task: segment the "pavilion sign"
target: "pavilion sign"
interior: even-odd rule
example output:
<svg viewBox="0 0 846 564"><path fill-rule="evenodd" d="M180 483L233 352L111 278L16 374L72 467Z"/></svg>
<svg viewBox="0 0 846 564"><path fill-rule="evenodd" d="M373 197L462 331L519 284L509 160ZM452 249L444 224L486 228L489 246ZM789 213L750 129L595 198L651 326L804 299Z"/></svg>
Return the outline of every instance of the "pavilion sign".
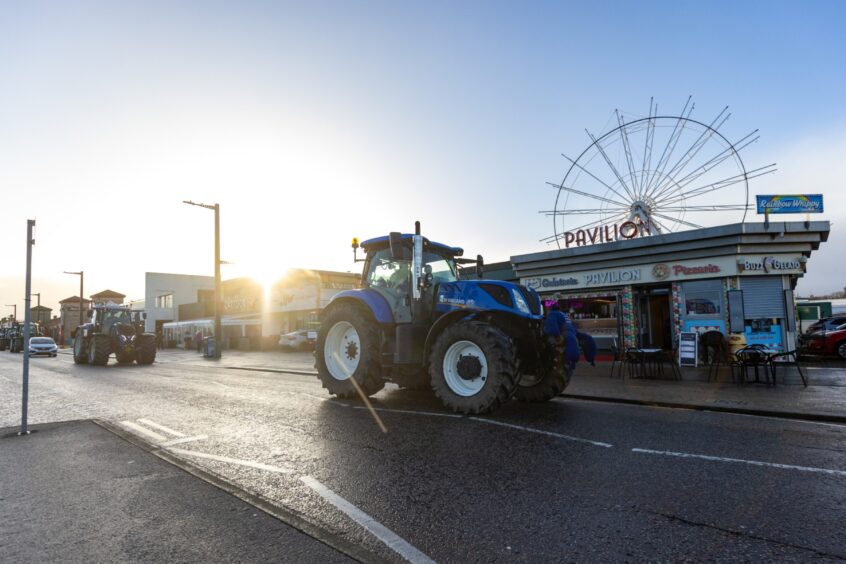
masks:
<svg viewBox="0 0 846 564"><path fill-rule="evenodd" d="M594 244L612 242L614 241L652 235L652 226L648 223L636 223L632 221L626 221L619 224L602 225L591 228L565 232L563 236L565 248L574 247L580 247Z"/></svg>

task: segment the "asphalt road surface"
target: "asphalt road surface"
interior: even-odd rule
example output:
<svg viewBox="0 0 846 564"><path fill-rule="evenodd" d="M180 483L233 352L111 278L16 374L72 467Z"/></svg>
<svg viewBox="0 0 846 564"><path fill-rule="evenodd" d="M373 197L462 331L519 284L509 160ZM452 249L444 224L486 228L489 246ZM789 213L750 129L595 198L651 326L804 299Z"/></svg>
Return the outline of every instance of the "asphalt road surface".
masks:
<svg viewBox="0 0 846 564"><path fill-rule="evenodd" d="M846 426L562 399L534 405L511 403L491 417L475 418L450 415L429 394L388 387L372 399L375 415L359 402L333 400L310 375L227 369L182 353L164 353L153 366L76 366L69 355L31 360L30 423L95 418L105 420L315 525L393 561L488 562L694 560L836 561L846 559ZM0 352L0 428L20 422L20 355ZM310 364L307 356L294 354L286 365L300 370Z"/></svg>

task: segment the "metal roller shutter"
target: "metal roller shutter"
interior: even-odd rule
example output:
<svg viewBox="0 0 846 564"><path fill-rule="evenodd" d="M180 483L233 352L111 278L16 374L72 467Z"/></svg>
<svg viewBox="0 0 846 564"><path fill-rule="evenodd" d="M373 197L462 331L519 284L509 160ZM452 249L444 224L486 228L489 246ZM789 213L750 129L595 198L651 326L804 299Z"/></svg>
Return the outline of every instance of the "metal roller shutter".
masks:
<svg viewBox="0 0 846 564"><path fill-rule="evenodd" d="M744 317L748 319L775 318L785 318L785 313L782 278L778 276L767 277L750 277L741 279L741 288L743 295Z"/></svg>

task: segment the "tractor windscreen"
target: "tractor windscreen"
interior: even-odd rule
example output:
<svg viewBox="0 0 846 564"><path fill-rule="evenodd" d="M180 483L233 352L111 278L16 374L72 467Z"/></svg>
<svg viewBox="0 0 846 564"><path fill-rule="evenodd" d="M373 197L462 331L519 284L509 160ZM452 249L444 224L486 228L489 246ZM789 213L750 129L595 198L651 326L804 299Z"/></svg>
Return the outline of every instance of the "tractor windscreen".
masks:
<svg viewBox="0 0 846 564"><path fill-rule="evenodd" d="M431 273L433 278L433 284L457 281L456 267L454 261L451 257L447 257L429 252L424 252L423 256L424 270Z"/></svg>

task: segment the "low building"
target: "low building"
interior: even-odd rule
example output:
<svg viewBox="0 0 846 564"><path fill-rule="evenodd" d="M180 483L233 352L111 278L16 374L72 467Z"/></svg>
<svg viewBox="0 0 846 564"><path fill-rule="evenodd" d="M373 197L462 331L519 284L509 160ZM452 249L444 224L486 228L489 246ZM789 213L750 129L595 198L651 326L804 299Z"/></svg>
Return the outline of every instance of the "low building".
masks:
<svg viewBox="0 0 846 564"><path fill-rule="evenodd" d="M214 288L214 277L193 275L147 272L145 276L145 308L147 316L145 326L146 332L160 332L164 323L179 320L179 309L181 305L199 303L204 295L212 296Z"/></svg>
<svg viewBox="0 0 846 564"><path fill-rule="evenodd" d="M89 296L95 304L112 304L119 305L124 303L125 295L108 289Z"/></svg>
<svg viewBox="0 0 846 564"><path fill-rule="evenodd" d="M828 237L830 226L828 221L800 222L742 223L510 257L516 274L522 283L538 291L547 305L556 300L580 330L594 336L601 348L610 349L615 343L619 349L645 347L674 350L681 332L721 331L725 335L742 332L748 344L759 343L770 349L782 351L795 349L797 335L793 294L798 278L804 275L811 255Z"/></svg>
<svg viewBox="0 0 846 564"><path fill-rule="evenodd" d="M79 296L73 296L60 301L60 319L58 339L57 341L66 344L71 344L73 330L87 319L87 312L92 304L91 300L83 299L81 301Z"/></svg>

